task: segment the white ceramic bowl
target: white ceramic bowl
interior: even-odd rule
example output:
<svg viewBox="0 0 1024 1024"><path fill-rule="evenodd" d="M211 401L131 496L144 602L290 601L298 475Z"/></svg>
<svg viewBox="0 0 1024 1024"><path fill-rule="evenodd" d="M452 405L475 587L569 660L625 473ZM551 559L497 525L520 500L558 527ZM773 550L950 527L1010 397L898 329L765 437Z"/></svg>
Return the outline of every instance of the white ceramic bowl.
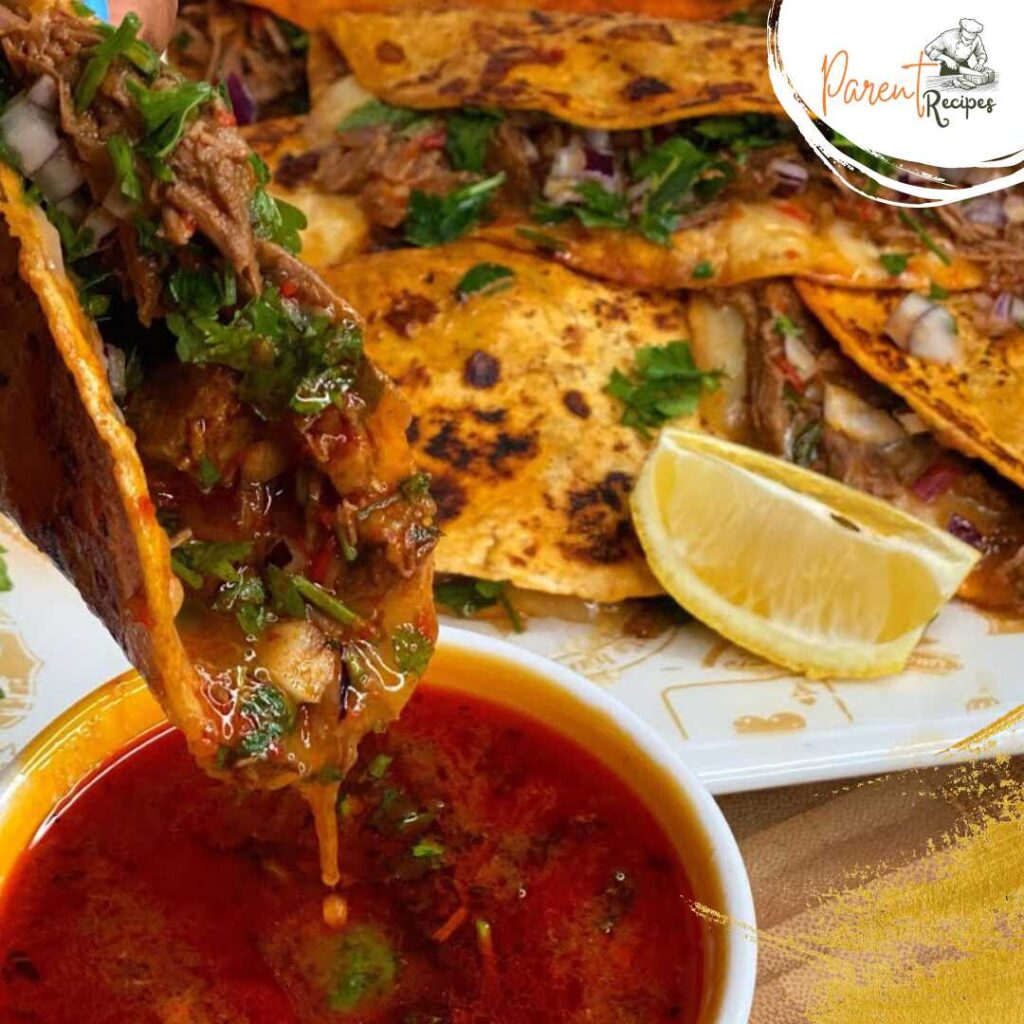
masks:
<svg viewBox="0 0 1024 1024"><path fill-rule="evenodd" d="M699 1024L747 1024L757 971L753 900L746 871L737 844L717 804L684 763L649 725L586 679L553 662L507 643L464 630L444 628L425 683L471 693L532 716L577 742L625 780L650 809L678 851L697 901L722 915L730 923L705 925L705 985ZM161 711L136 673L129 673L94 692L45 729L0 777L0 891L20 853L27 847L41 824L73 787L117 751L163 720Z"/></svg>

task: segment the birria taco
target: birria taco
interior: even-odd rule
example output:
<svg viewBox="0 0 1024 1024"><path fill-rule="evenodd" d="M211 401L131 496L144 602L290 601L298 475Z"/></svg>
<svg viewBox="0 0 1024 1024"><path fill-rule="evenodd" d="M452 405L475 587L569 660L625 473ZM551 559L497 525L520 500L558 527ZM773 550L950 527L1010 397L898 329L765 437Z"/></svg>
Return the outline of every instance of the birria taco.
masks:
<svg viewBox="0 0 1024 1024"><path fill-rule="evenodd" d="M321 815L325 878L337 878L332 838L334 796L362 735L396 716L428 661L437 628L431 598L432 504L405 439L410 411L392 383L362 354L359 322L350 307L293 255L300 217L266 195L264 168L241 139L218 91L174 76L136 36L138 21L131 15L115 30L56 9L25 20L5 11L0 32L9 100L0 117L5 162L0 167L5 335L0 351L4 422L0 437L0 494L3 506L68 572L150 682L204 768L261 787L299 783Z"/></svg>
<svg viewBox="0 0 1024 1024"><path fill-rule="evenodd" d="M329 14L310 42L311 116L288 140L277 130L268 160L282 194L346 196L357 200L371 243L429 246L472 232L502 245L541 253L589 275L637 288L707 288L793 274L858 288L967 288L979 285L984 273L925 221L861 198L838 182L782 117L766 72L764 29L749 26L618 15L491 13L463 9L446 11Z"/></svg>

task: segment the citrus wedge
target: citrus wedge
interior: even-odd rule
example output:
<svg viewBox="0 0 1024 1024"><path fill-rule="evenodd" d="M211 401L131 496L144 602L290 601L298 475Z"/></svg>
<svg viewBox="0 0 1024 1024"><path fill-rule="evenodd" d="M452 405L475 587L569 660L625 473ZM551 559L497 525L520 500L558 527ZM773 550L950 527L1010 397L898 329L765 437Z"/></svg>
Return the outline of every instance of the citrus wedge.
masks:
<svg viewBox="0 0 1024 1024"><path fill-rule="evenodd" d="M953 595L980 556L973 548L883 502L817 474L756 451L686 429L665 428L644 466L632 495L634 522L652 570L673 599L728 639L776 663L814 677L877 677L901 670L930 620Z"/></svg>

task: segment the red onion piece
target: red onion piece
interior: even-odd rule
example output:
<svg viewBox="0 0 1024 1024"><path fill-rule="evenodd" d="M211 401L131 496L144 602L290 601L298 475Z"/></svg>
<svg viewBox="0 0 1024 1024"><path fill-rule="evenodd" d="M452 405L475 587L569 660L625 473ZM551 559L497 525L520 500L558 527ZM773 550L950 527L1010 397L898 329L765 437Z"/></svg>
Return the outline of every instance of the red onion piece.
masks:
<svg viewBox="0 0 1024 1024"><path fill-rule="evenodd" d="M1002 199L995 195L986 195L974 199L968 200L963 204L963 212L965 219L974 224L1002 227L1007 223L1007 216Z"/></svg>
<svg viewBox="0 0 1024 1024"><path fill-rule="evenodd" d="M781 198L803 193L808 183L809 173L806 167L794 161L775 158L768 165L768 170L776 179L776 183L772 190L772 195Z"/></svg>
<svg viewBox="0 0 1024 1024"><path fill-rule="evenodd" d="M585 170L612 179L615 173L615 162L614 155L610 152L604 152L588 146L584 148Z"/></svg>
<svg viewBox="0 0 1024 1024"><path fill-rule="evenodd" d="M234 115L239 126L251 124L256 120L257 107L255 99L251 91L242 78L234 72L227 74L226 82L227 90L230 97Z"/></svg>
<svg viewBox="0 0 1024 1024"><path fill-rule="evenodd" d="M952 514L946 527L948 532L962 541L980 550L985 550L985 541L984 537L974 524L964 517L958 514Z"/></svg>
<svg viewBox="0 0 1024 1024"><path fill-rule="evenodd" d="M893 311L888 320L885 329L886 334L902 349L908 349L910 335L914 327L921 318L935 307L935 303L924 297L915 293L908 293Z"/></svg>
<svg viewBox="0 0 1024 1024"><path fill-rule="evenodd" d="M911 486L911 490L917 498L926 503L930 503L946 494L962 474L962 470L958 467L949 463L937 462L927 469Z"/></svg>

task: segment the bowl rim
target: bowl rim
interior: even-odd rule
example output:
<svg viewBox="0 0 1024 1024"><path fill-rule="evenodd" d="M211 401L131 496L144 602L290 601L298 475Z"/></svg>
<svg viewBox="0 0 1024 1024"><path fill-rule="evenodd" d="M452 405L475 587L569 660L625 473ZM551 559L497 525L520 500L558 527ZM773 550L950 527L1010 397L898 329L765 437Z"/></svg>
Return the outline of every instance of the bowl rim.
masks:
<svg viewBox="0 0 1024 1024"><path fill-rule="evenodd" d="M682 757L649 723L583 676L553 660L502 639L445 624L440 629L438 644L445 649L509 663L531 674L544 685L551 685L560 695L618 731L642 758L677 785L692 817L691 825L701 831L708 872L717 886L718 908L725 921L715 921L715 942L724 962L717 978L710 1018L701 1017L702 1024L747 1024L752 1005L757 972L757 938L754 902L747 870L734 835L717 803ZM105 707L100 695L119 680L141 686L141 677L132 670L98 687L44 726L0 773L0 833L18 788L31 775L38 752L52 750L55 742L66 739L86 718ZM44 821L59 805L70 789L58 795L43 812ZM136 730L140 736L159 725L158 721ZM551 722L549 728L566 733L561 722ZM520 711L530 715L530 707L519 707ZM638 798L649 805L649 800L638 793ZM516 705L495 697L500 704ZM7 881L0 877L0 889Z"/></svg>

